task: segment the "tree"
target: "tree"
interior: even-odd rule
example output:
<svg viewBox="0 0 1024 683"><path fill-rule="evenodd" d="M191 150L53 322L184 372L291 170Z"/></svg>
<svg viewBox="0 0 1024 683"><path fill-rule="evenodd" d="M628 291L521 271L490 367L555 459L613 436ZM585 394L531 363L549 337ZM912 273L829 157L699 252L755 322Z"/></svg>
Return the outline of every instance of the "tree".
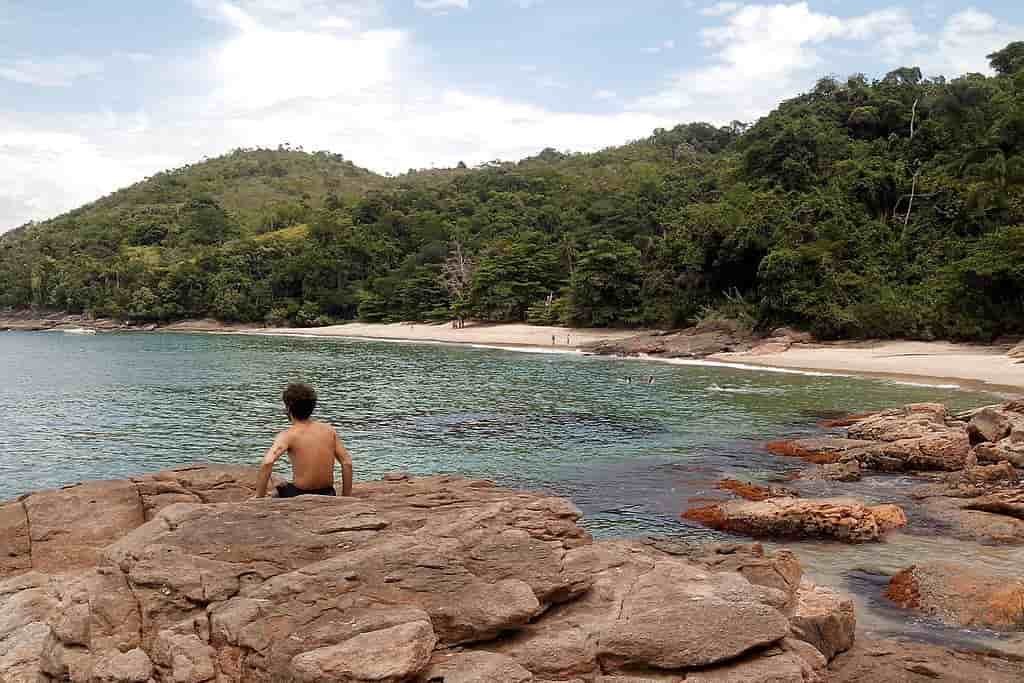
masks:
<svg viewBox="0 0 1024 683"><path fill-rule="evenodd" d="M1000 75L1012 75L1024 69L1024 41L1016 41L1009 44L1003 49L987 55L989 61L992 68Z"/></svg>

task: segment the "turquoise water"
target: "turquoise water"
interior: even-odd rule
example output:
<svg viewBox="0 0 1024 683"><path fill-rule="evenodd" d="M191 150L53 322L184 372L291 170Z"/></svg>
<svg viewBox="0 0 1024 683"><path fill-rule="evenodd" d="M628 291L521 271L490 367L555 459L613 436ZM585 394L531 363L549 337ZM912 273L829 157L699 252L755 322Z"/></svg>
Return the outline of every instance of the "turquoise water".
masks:
<svg viewBox="0 0 1024 683"><path fill-rule="evenodd" d="M765 453L762 442L782 436L817 432L818 417L932 399L960 409L994 401L989 395L846 377L811 376L546 353L529 353L464 347L330 339L145 333L80 336L57 333L0 333L0 474L6 488L0 498L87 479L121 477L194 462L256 463L285 421L279 397L283 384L298 379L314 384L322 397L317 416L338 425L354 457L357 480L399 470L419 474L450 472L490 478L504 485L544 490L572 498L586 514L586 525L597 536L664 534L695 539L723 538L717 534L678 520L689 499L719 496L712 484L725 475L758 480L782 479L795 462ZM793 543L812 578L859 594L861 623L880 630L907 630L907 625L877 602L877 590L862 585L873 571L894 571L915 561L958 554L998 570L1019 567L1024 558L1019 550L963 544L920 532L898 535L885 544L853 547L824 543ZM902 501L912 482L890 476L818 493L851 493L873 501Z"/></svg>
<svg viewBox="0 0 1024 683"><path fill-rule="evenodd" d="M257 463L277 430L286 426L279 398L282 385L296 379L313 383L320 395L319 417L338 426L355 457L357 476L370 479L398 469L415 473L453 472L492 478L503 484L547 488L571 495L611 529L654 524L649 505L668 496L673 517L680 506L671 493L675 479L699 473L709 479L731 470L773 471L792 465L760 452L760 441L813 428L817 415L928 399L968 406L986 399L958 392L847 378L818 377L704 367L685 367L566 354L542 354L449 346L360 341L224 335L128 334L0 333L0 437L5 445L0 467L8 496L91 478L119 477L192 462ZM654 384L623 382L626 375L655 379Z"/></svg>

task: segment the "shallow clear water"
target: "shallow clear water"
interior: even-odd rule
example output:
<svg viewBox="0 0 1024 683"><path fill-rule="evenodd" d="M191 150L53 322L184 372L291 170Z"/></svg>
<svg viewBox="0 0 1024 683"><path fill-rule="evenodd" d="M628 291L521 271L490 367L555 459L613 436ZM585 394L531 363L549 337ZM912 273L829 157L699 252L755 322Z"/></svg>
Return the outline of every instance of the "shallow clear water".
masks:
<svg viewBox="0 0 1024 683"><path fill-rule="evenodd" d="M284 421L279 389L290 380L314 383L322 399L317 415L339 426L355 459L357 478L374 478L396 469L416 473L452 472L491 478L503 485L541 489L573 498L595 536L669 535L696 540L725 537L678 520L689 498L721 497L712 484L725 475L764 481L783 477L795 464L764 452L764 440L817 431L819 416L933 399L960 409L994 401L989 395L847 377L815 376L546 353L385 342L229 335L5 333L0 334L0 470L5 489L0 498L86 479L120 477L192 462L256 463ZM876 598L875 573L893 571L918 561L956 557L1000 571L1018 571L1024 556L1019 550L953 542L923 530L893 537L888 543L854 547L827 543L791 543L814 578L858 595L860 621L871 630L910 629L906 615L892 613ZM911 482L888 478L835 487L834 493L851 493L878 501L901 502ZM932 638L964 637L1014 648L980 633L952 633L924 624L911 630Z"/></svg>

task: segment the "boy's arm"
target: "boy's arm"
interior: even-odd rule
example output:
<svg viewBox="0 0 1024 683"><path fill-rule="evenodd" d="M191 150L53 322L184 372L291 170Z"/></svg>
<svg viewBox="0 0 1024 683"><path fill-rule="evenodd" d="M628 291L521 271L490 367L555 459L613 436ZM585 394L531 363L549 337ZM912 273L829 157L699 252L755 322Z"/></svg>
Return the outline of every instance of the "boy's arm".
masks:
<svg viewBox="0 0 1024 683"><path fill-rule="evenodd" d="M261 464L258 477L255 498L262 498L266 496L268 484L272 473L274 464L278 458L288 450L287 438L284 433L280 433L275 439L273 443L266 453Z"/></svg>
<svg viewBox="0 0 1024 683"><path fill-rule="evenodd" d="M342 496L350 496L352 492L353 480L353 471L351 455L347 449L343 444L340 437L336 437L335 444L335 458L341 466L342 470Z"/></svg>

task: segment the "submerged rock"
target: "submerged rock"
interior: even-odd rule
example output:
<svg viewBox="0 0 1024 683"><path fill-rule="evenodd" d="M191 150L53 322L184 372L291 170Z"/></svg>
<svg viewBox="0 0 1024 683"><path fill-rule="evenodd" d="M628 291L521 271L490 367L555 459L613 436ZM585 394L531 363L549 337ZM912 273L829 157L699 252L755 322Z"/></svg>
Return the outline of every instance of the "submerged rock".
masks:
<svg viewBox="0 0 1024 683"><path fill-rule="evenodd" d="M773 498L762 501L730 501L689 510L683 515L684 519L695 521L716 529L758 537L829 538L854 543L878 541L889 531L906 525L907 519L901 508L894 505L868 506L854 499L844 498L810 499Z"/></svg>
<svg viewBox="0 0 1024 683"><path fill-rule="evenodd" d="M653 541L594 542L577 523L581 513L567 501L456 477L402 478L357 485L355 497L247 501L255 470L190 468L137 479L86 485L32 496L2 507L5 533L16 543L0 584L0 681L275 683L279 681L445 681L662 680L735 680L769 674L779 680L814 680L828 659L852 643L854 625L845 600L802 581L799 564L791 552L766 553L759 545L695 546ZM61 518L70 524L64 551L42 539L24 546L26 516L52 531ZM111 492L112 516L88 521L85 512L102 518L104 503L98 492ZM41 500L64 509L39 510Z"/></svg>
<svg viewBox="0 0 1024 683"><path fill-rule="evenodd" d="M1024 630L1024 578L983 574L963 565L948 563L931 563L911 566L893 576L886 591L886 597L901 607L921 611L938 619L946 625L961 627L981 627L1005 630Z"/></svg>
<svg viewBox="0 0 1024 683"><path fill-rule="evenodd" d="M791 490L780 487L768 486L763 486L733 479L723 479L716 484L717 489L729 491L744 499L754 501L759 501L777 497L798 497L799 494Z"/></svg>

